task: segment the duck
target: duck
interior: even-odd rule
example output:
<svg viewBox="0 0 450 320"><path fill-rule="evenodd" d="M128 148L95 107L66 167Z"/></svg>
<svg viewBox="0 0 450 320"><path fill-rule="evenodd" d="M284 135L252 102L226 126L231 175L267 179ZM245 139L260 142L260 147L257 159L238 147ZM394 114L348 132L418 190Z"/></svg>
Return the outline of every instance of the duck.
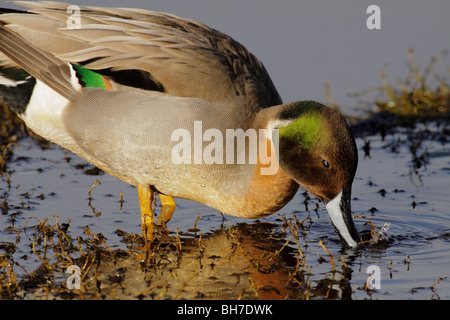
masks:
<svg viewBox="0 0 450 320"><path fill-rule="evenodd" d="M285 206L301 187L322 201L344 246L357 247L360 240L351 212L351 192L358 162L356 142L345 119L339 112L316 101L306 100L284 103L262 62L244 46L230 37L199 22L167 13L129 8L81 7L57 2L13 1L26 10L3 9L0 18L0 99L14 111L34 133L76 154L105 172L136 187L138 192L142 232L150 238L157 223L154 202L156 196L160 196L161 206L159 222L168 223L176 207L174 198L188 199L208 206L222 213L244 218L255 219L275 213Z"/></svg>

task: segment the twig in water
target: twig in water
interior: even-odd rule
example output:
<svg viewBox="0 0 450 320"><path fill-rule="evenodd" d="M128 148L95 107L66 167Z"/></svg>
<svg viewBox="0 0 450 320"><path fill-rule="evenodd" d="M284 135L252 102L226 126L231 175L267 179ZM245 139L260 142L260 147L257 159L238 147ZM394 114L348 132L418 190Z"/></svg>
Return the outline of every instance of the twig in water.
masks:
<svg viewBox="0 0 450 320"><path fill-rule="evenodd" d="M89 198L89 203L91 202L92 198L91 193L95 186L99 184L100 184L102 183L98 180L95 180L95 181L91 187L88 192Z"/></svg>
<svg viewBox="0 0 450 320"><path fill-rule="evenodd" d="M332 267L332 271L335 272L335 267L334 262L332 256L330 252L325 246L322 240L320 240L319 243L324 250L326 251L329 256Z"/></svg>

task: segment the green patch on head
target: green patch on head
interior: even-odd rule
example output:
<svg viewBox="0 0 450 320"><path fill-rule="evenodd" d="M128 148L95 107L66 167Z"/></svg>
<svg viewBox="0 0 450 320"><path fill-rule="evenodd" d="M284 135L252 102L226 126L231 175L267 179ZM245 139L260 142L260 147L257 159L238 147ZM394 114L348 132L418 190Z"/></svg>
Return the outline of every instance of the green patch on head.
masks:
<svg viewBox="0 0 450 320"><path fill-rule="evenodd" d="M76 74L80 82L83 87L90 87L106 89L105 81L102 75L90 70L77 65L73 65L74 68L76 72Z"/></svg>
<svg viewBox="0 0 450 320"><path fill-rule="evenodd" d="M280 138L289 140L302 145L304 148L313 149L320 147L328 143L330 139L330 134L322 112L324 106L314 101L305 101L293 104L289 109L285 110L281 116L281 118L294 120L293 122L286 126L279 128Z"/></svg>
<svg viewBox="0 0 450 320"><path fill-rule="evenodd" d="M325 140L323 136L326 135L323 120L317 115L312 114L308 114L301 117L296 120L291 124L285 127L279 129L280 138L285 138L300 144L305 148L309 149L313 149L320 144L322 144Z"/></svg>

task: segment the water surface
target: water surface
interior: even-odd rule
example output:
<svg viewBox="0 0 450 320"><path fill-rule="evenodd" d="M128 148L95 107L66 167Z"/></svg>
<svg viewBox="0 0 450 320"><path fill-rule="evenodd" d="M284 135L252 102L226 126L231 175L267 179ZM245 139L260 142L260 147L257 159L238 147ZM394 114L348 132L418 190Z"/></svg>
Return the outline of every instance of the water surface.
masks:
<svg viewBox="0 0 450 320"><path fill-rule="evenodd" d="M86 225L92 234L105 236L104 243L115 258L104 256L95 269L87 270L84 279L84 298L154 299L158 298L225 299L280 299L287 298L298 299L450 299L450 282L448 277L450 258L450 214L449 210L450 146L448 142L448 127L444 124L431 123L413 128L394 128L384 137L380 134L357 138L360 161L353 188L352 208L357 228L366 237L372 229L379 230L386 222L391 224L382 240L356 249L343 249L322 203L300 190L293 200L276 214L257 221L224 216L214 209L186 200L176 200L178 207L168 226L169 231L158 244L161 253L147 258L141 255L136 241L125 241L131 236L140 232L140 217L136 189L106 174L90 175L85 170L90 167L84 160L55 146L42 148L31 138L21 139L8 166L8 173L0 178L2 213L0 220L0 254L11 262L14 273L23 284L50 262L59 259L62 254L52 233L44 238L36 226L44 222L46 233L52 226L68 224L68 233L75 243L77 238L90 239L86 232ZM67 298L60 292L71 292L66 288L64 268L68 263L42 273L45 280L17 292L17 297L29 299L50 297ZM372 264L379 267L381 288L370 290L366 287L367 271ZM59 291L49 293L44 290L49 280L59 285ZM86 250L88 242L79 240L78 246ZM6 282L7 267L0 270ZM101 182L92 189L90 198L89 191L96 180ZM331 258L318 241L330 251ZM81 256L74 250L72 257Z"/></svg>

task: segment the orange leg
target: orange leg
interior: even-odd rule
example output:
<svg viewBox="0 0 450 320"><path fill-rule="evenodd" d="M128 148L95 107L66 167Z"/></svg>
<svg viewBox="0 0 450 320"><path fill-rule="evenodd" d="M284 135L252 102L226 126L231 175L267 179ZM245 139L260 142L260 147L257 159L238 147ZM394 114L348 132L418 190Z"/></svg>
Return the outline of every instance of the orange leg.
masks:
<svg viewBox="0 0 450 320"><path fill-rule="evenodd" d="M161 202L161 206L162 206L160 215L158 219L158 223L160 224L169 222L172 217L174 210L175 212L176 205L172 197L167 195L159 194L159 195Z"/></svg>
<svg viewBox="0 0 450 320"><path fill-rule="evenodd" d="M153 192L149 186L145 186L139 185L138 190L139 201L141 214L142 224L141 223L142 228L142 232L144 236L147 240L153 240L154 236L154 219L152 207L153 197Z"/></svg>

